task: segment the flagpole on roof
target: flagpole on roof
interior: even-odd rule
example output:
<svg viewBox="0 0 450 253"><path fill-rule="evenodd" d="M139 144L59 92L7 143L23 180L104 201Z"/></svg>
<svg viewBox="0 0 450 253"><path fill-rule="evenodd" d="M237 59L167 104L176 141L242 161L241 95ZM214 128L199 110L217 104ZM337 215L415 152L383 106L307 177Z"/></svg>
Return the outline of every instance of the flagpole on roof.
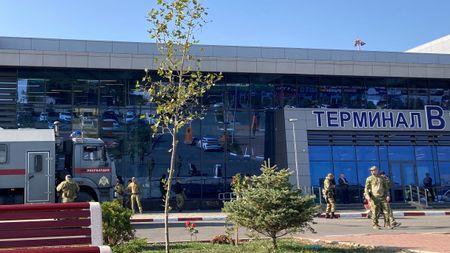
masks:
<svg viewBox="0 0 450 253"><path fill-rule="evenodd" d="M359 38L358 37L355 41L354 46L357 47L357 50L360 51L362 46L364 46L366 43Z"/></svg>

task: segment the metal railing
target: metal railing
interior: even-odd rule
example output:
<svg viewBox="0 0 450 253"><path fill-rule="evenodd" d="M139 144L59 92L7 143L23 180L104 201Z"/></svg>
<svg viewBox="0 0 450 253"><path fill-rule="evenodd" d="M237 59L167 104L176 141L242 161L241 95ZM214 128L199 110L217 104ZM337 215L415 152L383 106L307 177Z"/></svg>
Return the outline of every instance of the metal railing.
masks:
<svg viewBox="0 0 450 253"><path fill-rule="evenodd" d="M236 195L232 192L225 192L223 193L219 193L218 195L218 199L222 201L230 201L236 199Z"/></svg>
<svg viewBox="0 0 450 253"><path fill-rule="evenodd" d="M407 190L408 188L409 192L405 192L405 202L410 201L408 202L416 203L420 205L424 204L428 208L430 201L435 202L450 202L450 186L434 186L430 188L421 187L413 185L408 185Z"/></svg>

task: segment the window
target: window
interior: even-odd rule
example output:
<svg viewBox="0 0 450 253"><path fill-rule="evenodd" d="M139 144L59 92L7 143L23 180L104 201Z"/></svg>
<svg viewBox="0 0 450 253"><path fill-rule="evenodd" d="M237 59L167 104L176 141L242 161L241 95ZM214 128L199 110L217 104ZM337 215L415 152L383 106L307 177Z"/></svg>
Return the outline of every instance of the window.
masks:
<svg viewBox="0 0 450 253"><path fill-rule="evenodd" d="M432 147L430 146L416 146L415 148L415 152L416 160L433 160L432 149Z"/></svg>
<svg viewBox="0 0 450 253"><path fill-rule="evenodd" d="M42 155L35 155L34 158L34 171L37 172L42 172L43 168L43 159Z"/></svg>
<svg viewBox="0 0 450 253"><path fill-rule="evenodd" d="M331 160L332 157L331 152L331 147L329 146L309 146L309 156L311 161L318 161Z"/></svg>
<svg viewBox="0 0 450 253"><path fill-rule="evenodd" d="M102 152L99 146L94 146L90 145L92 146L84 146L83 149L83 159L89 161L93 161L100 160L102 153Z"/></svg>
<svg viewBox="0 0 450 253"><path fill-rule="evenodd" d="M311 182L312 186L318 186L323 187L323 183L325 178L328 173L333 173L333 167L332 169L333 164L330 162L312 162L310 163L311 175Z"/></svg>
<svg viewBox="0 0 450 253"><path fill-rule="evenodd" d="M376 146L356 146L357 160L376 161L378 160L378 151Z"/></svg>
<svg viewBox="0 0 450 253"><path fill-rule="evenodd" d="M333 159L336 160L341 160L350 161L355 160L355 147L353 146L333 146Z"/></svg>
<svg viewBox="0 0 450 253"><path fill-rule="evenodd" d="M414 160L414 157L413 152L414 154L413 148L412 146L389 146L388 150L389 160Z"/></svg>
<svg viewBox="0 0 450 253"><path fill-rule="evenodd" d="M5 144L0 144L0 163L6 163L7 161L7 145Z"/></svg>

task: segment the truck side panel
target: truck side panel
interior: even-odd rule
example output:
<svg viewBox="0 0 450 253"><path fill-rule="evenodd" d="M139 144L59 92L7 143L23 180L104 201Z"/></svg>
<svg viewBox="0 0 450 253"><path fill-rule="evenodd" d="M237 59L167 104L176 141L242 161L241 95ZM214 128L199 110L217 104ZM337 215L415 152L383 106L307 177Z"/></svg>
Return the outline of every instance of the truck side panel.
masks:
<svg viewBox="0 0 450 253"><path fill-rule="evenodd" d="M20 192L23 196L24 203L43 203L54 202L55 198L54 158L55 157L54 142L49 141L33 142L35 141L25 142L2 142L0 139L0 144L6 144L7 148L7 158L6 163L0 163L0 189L4 189L7 193L11 189L17 189L16 192ZM0 204L6 201L9 196L0 196Z"/></svg>

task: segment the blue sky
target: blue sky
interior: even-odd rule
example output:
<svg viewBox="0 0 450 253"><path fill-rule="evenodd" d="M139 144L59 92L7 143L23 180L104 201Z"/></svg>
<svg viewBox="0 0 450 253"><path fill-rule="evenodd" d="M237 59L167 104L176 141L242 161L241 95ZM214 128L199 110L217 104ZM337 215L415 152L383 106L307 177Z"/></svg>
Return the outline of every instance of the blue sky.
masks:
<svg viewBox="0 0 450 253"><path fill-rule="evenodd" d="M362 50L389 51L403 51L434 39L450 34L450 0L374 0L368 1L358 0L203 0L204 5L208 8L210 23L198 34L201 44L286 47L339 49L354 49L353 42L358 36L367 43ZM105 40L151 42L147 32L149 24L146 20L147 13L155 6L156 0L0 0L0 36Z"/></svg>

